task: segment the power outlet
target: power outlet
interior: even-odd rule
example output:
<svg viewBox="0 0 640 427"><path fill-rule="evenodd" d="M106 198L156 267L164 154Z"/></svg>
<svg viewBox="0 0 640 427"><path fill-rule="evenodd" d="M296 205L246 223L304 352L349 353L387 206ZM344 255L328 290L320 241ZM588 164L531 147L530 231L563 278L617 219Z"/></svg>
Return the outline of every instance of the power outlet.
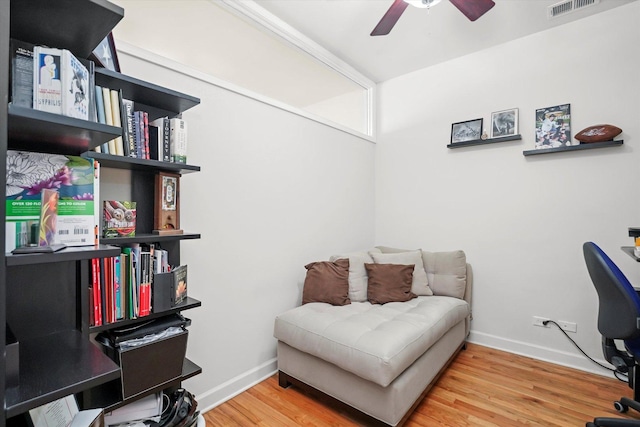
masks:
<svg viewBox="0 0 640 427"><path fill-rule="evenodd" d="M568 332L577 333L577 324L574 322L562 321L558 321L558 323L563 330Z"/></svg>
<svg viewBox="0 0 640 427"><path fill-rule="evenodd" d="M537 316L533 316L533 324L534 326L545 327L550 327L550 325L549 324L545 325L542 323L545 321L549 320L549 319Z"/></svg>

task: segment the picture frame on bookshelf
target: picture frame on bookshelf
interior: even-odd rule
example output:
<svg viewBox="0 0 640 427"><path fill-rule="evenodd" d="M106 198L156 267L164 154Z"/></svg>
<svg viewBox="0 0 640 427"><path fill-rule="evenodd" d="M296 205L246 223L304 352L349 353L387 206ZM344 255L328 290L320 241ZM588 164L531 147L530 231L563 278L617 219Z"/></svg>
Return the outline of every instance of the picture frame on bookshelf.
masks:
<svg viewBox="0 0 640 427"><path fill-rule="evenodd" d="M462 142L473 140L480 140L482 133L483 118L478 119L470 120L462 122L454 123L452 124L451 141L452 144Z"/></svg>
<svg viewBox="0 0 640 427"><path fill-rule="evenodd" d="M491 113L491 123L490 138L493 138L509 136L513 136L518 134L518 108L508 109Z"/></svg>
<svg viewBox="0 0 640 427"><path fill-rule="evenodd" d="M89 59L93 60L98 65L112 71L120 72L120 66L112 33L109 33L91 53Z"/></svg>
<svg viewBox="0 0 640 427"><path fill-rule="evenodd" d="M180 194L179 183L180 175L166 172L158 172L156 176L155 185L154 216L154 234L183 234L183 230L180 229Z"/></svg>

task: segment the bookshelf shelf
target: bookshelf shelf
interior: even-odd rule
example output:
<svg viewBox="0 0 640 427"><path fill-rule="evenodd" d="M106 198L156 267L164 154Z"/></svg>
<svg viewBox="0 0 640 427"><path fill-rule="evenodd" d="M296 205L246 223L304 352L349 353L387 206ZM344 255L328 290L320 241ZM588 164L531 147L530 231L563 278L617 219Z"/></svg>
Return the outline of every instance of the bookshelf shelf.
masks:
<svg viewBox="0 0 640 427"><path fill-rule="evenodd" d="M161 161L140 159L131 157L119 156L91 151L83 153L82 156L98 160L103 167L118 169L144 171L164 171L176 173L181 175L200 171L200 167L186 164L165 162Z"/></svg>
<svg viewBox="0 0 640 427"><path fill-rule="evenodd" d="M96 246L68 247L57 252L53 253L14 254L6 254L5 258L7 266L15 266L36 265L46 263L87 260L89 259L116 256L120 254L120 248L118 247L100 244Z"/></svg>
<svg viewBox="0 0 640 427"><path fill-rule="evenodd" d="M8 128L10 149L61 154L73 154L78 155L114 138L121 135L121 129L116 127L23 107L9 105Z"/></svg>
<svg viewBox="0 0 640 427"><path fill-rule="evenodd" d="M124 10L120 7L105 0L78 1L74 0L59 0L55 1L47 0L13 0L11 4L11 37L34 44L39 44L68 49L80 57L87 57L93 50L109 33L124 16Z"/></svg>
<svg viewBox="0 0 640 427"><path fill-rule="evenodd" d="M180 304L168 310L158 313L151 313L150 315L135 319L128 319L97 327L91 327L89 332L95 333L114 328L114 327L119 328L140 323L141 323L171 314L194 308L201 307L201 301L187 296L187 300Z"/></svg>
<svg viewBox="0 0 640 427"><path fill-rule="evenodd" d="M103 68L97 68L95 74L96 85L107 87L111 89L122 90L123 94L123 98L136 100L136 108L149 112L150 120L165 116L174 117L183 112L199 104L200 100L198 98L175 91Z"/></svg>
<svg viewBox="0 0 640 427"><path fill-rule="evenodd" d="M93 389L91 391L84 394L84 403L83 408L96 407L104 408L105 412L112 411L131 402L136 399L117 400L113 397L119 395L120 391L120 385L118 381L111 381ZM202 368L187 358L184 359L183 366L182 375L176 379L159 385L156 388L148 390L135 398L140 398L169 387L177 386L183 381L201 373Z"/></svg>
<svg viewBox="0 0 640 427"><path fill-rule="evenodd" d="M139 234L133 237L123 237L105 238L101 238L101 242L111 245L125 245L133 243L153 243L158 242L158 243L175 241L186 240L200 239L202 235L195 233L187 233L171 235L164 235L150 234Z"/></svg>
<svg viewBox="0 0 640 427"><path fill-rule="evenodd" d="M20 341L20 384L16 387L8 388L5 392L5 408L7 417L14 416L56 399L102 384L120 377L120 368L99 349L77 331L66 331L50 335Z"/></svg>

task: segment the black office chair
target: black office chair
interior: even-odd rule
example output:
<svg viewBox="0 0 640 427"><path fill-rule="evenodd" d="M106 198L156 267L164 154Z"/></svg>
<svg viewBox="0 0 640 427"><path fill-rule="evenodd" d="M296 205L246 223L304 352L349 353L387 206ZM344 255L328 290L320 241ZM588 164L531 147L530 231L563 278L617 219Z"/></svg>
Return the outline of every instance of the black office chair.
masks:
<svg viewBox="0 0 640 427"><path fill-rule="evenodd" d="M633 399L624 397L613 403L618 412L625 413L630 407L640 412L640 372L638 368L640 361L640 298L626 277L610 258L595 244L587 241L583 246L583 251L588 271L597 292L599 301L598 322L598 329L602 337L603 352L606 359L620 372L627 373L629 380L629 387L633 389ZM586 424L587 427L599 426L606 427L629 426L640 426L640 420L608 418L599 417ZM613 342L617 340L623 340L627 351L620 351Z"/></svg>

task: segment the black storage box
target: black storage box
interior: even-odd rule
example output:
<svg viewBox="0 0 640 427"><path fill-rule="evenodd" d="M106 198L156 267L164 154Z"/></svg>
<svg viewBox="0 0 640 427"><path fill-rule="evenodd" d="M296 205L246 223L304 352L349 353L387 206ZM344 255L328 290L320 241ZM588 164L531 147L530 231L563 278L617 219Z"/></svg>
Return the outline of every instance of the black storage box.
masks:
<svg viewBox="0 0 640 427"><path fill-rule="evenodd" d="M121 376L123 400L128 398L177 379L181 376L185 357L188 337L188 331L184 330L183 332L136 347L125 349L103 345L107 354L121 366Z"/></svg>
<svg viewBox="0 0 640 427"><path fill-rule="evenodd" d="M6 388L19 386L19 343L8 324L6 326L6 355L5 359L6 367Z"/></svg>

